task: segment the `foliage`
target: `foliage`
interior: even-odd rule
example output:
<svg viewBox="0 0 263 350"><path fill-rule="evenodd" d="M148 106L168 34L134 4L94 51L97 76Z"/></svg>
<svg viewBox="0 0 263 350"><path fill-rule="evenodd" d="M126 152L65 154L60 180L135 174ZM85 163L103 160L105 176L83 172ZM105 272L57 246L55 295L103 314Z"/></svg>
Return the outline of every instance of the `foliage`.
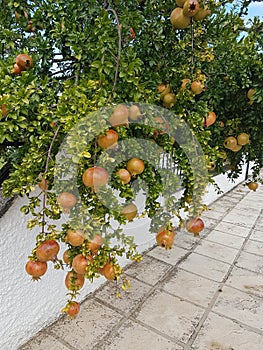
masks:
<svg viewBox="0 0 263 350"><path fill-rule="evenodd" d="M141 260L132 237L125 236L121 230L127 221L120 213L121 207L116 199L114 210L103 204L100 198L109 196L109 188L101 187L102 195L82 183L82 175L85 170L94 166L99 156L105 168L115 163L109 182L111 188L118 192L122 203L134 201L141 189L147 193L144 210L140 215L154 218L150 230L156 233L161 225L169 225L174 216L179 217L182 209L188 212L190 216L198 216L202 213L201 194L214 173L229 170L228 175L232 179L240 175L242 163L253 162L253 181L260 181L259 172L262 167L263 137L262 98L263 94L262 43L263 25L259 18L244 21L249 1L240 1L216 3L212 0L199 2L211 10L211 15L200 21L191 21L191 25L184 30L172 30L170 15L176 5L174 0L107 1L87 0L80 2L72 1L26 0L3 0L0 15L1 60L0 65L0 168L8 161L11 165L10 178L3 183L3 192L6 196L19 195L28 197L29 204L20 209L26 214L31 213L28 228L40 226L40 232L36 239L36 248L47 239L55 239L69 244L70 266L75 255L82 254L86 257L91 253L86 244L98 233L103 236L104 241L85 275L91 281L100 275L100 271L109 260L114 266L116 279L123 275L117 257L126 254L128 259ZM103 151L97 144L96 137L110 128L118 132L119 142L134 138L133 149L144 154L145 170L128 184L122 184L116 173L132 155L130 146L121 150L127 154L127 159L118 158L116 150ZM196 177L188 156L194 150L169 136L169 127L174 131L181 127L181 123L189 126L201 146L210 179ZM109 124L110 116L118 104L135 105L140 107L141 117L134 123L118 126ZM77 203L72 208L62 230L58 231L54 223L63 215L63 209L57 200L57 194L68 190L76 195ZM32 56L35 67L24 71L19 75L11 73L17 57L21 52ZM224 140L229 136L237 137L241 133L248 133L251 141L236 152L224 147ZM85 242L76 248L66 241L68 229L82 229L85 233ZM162 95L158 89L161 83L168 87L176 97L176 101L164 112ZM60 170L56 169L56 157L63 142L68 142L71 158L62 158ZM66 168L73 162L78 168L74 185L62 180ZM145 150L139 139L149 140L163 150L151 160L151 148ZM189 87L195 79L205 84L205 91L196 96ZM203 123L210 110L216 113L216 122L207 128ZM48 192L44 189L38 194L32 193L41 179L48 180ZM167 177L166 166L178 168L181 183L176 176ZM166 188L178 189L179 185L183 187L183 195L178 199ZM181 89L182 79L190 79L185 89ZM196 167L202 167L203 161L195 158ZM63 268L64 262L55 261L56 268ZM88 135L94 135L84 145L82 141ZM247 94L251 88L255 92L249 100ZM71 298L76 297L78 290L73 288ZM165 198L164 204L160 205L160 196ZM36 260L35 249L30 258ZM156 164L163 159L163 168ZM129 284L124 278L123 289ZM197 187L201 193L195 197ZM157 109L151 110L153 104Z"/></svg>

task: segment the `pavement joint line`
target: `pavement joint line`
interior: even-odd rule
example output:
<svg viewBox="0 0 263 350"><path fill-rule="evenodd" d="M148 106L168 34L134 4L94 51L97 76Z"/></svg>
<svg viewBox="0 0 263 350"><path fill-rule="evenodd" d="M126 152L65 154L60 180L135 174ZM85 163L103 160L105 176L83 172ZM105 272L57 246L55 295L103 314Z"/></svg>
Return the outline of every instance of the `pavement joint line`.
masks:
<svg viewBox="0 0 263 350"><path fill-rule="evenodd" d="M209 227L207 234L203 236L201 236L197 242L196 241L188 252L186 249L186 254L179 259L175 265L171 265L170 264L171 268L167 270L164 274L154 285L150 285L151 289L146 293L138 304L127 313L125 313L122 319L104 336L97 342L93 349L94 350L98 349L98 348L103 346L103 344L106 340L108 338L109 334L116 333L120 327L124 324L127 319L136 320L136 315L140 310L145 301L157 291L162 289L160 287L163 283L169 277L172 272L178 270L178 266L190 256L198 245L201 240L205 239L214 228L220 220L212 219L212 221L216 221ZM120 311L108 303L102 300L95 296L94 298L102 303L106 306L111 308L121 314ZM150 251L157 247L156 243L155 246L151 247L146 253L144 251L143 255L147 255ZM185 346L185 343L177 343L178 345ZM154 259L163 262L161 259L154 257ZM102 290L104 285L108 282L101 286L98 290ZM156 333L156 328L151 329ZM157 334L163 335L161 331L159 334L157 330ZM170 340L175 339L168 336ZM139 282L143 282L140 279Z"/></svg>
<svg viewBox="0 0 263 350"><path fill-rule="evenodd" d="M257 333L258 334L262 336L263 335L263 331L257 328L251 326L247 324L237 320L217 311L213 310L211 310L212 315L213 313L217 315L232 321L236 324L241 325L247 330L251 332Z"/></svg>
<svg viewBox="0 0 263 350"><path fill-rule="evenodd" d="M223 286L226 285L226 282L230 275L243 250L252 233L253 229L256 225L260 217L260 216L263 212L263 210L262 209L258 216L253 225L251 225L251 229L248 234L238 252L234 260L230 266L229 270L228 270L214 295L209 304L206 310L200 320L198 324L190 338L190 339L185 348L185 350L192 350L192 346L197 337L200 330L203 326L204 323L207 319L210 312L212 312L212 309L215 305L218 298L218 297L222 291ZM237 324L238 323L242 324L238 320Z"/></svg>

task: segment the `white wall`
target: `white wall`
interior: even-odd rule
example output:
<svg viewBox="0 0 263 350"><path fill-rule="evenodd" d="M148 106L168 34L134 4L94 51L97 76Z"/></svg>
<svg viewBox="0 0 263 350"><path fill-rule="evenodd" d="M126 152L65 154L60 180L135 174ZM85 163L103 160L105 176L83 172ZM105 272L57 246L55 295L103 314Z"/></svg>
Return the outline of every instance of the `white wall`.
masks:
<svg viewBox="0 0 263 350"><path fill-rule="evenodd" d="M38 282L33 282L25 271L25 265L28 256L34 246L35 236L38 230L29 231L26 227L28 218L18 210L25 203L27 199L17 198L6 214L0 220L0 275L1 279L0 296L1 313L0 326L0 350L15 350L41 329L56 320L61 315L61 310L65 304L67 291L64 285L64 280L65 274L61 271L54 270L50 262L48 273ZM136 232L134 241L138 244L140 253L149 248L155 244L155 236L148 234L148 228L149 221L146 219L128 224L125 231L128 235ZM245 179L245 168L244 166L244 172L234 183L228 182L225 175L220 175L215 178L216 182L220 185L221 189L226 192ZM81 293L81 298L78 300L83 300L86 296L106 280L102 277L95 281L92 285L87 282ZM210 204L219 197L213 187L209 185L208 192L204 198L205 204ZM62 248L59 257L62 257L63 250ZM124 258L122 264L126 263Z"/></svg>

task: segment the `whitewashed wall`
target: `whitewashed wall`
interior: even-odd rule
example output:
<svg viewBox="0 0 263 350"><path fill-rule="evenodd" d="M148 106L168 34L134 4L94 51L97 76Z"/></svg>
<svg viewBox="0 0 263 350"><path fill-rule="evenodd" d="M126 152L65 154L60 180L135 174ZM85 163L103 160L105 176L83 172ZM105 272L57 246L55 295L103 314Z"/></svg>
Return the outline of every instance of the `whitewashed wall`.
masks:
<svg viewBox="0 0 263 350"><path fill-rule="evenodd" d="M40 282L33 282L25 271L25 264L28 256L34 246L36 231L29 231L26 227L28 217L25 217L18 209L25 204L25 199L17 198L11 207L0 220L0 276L1 280L0 295L0 313L1 317L0 322L0 350L15 350L24 343L41 329L56 320L61 315L61 310L65 304L67 290L64 285L64 280L65 274L61 271L55 271L50 262L48 273L44 276ZM139 251L141 252L149 248L155 244L155 236L148 234L148 219L127 224L127 235L136 233L135 240L139 247ZM226 175L220 175L214 178L224 192L228 191L239 183L244 180L245 174L245 166L243 173L234 183L227 181ZM106 280L102 277L95 281L92 285L87 282L81 293L81 298L78 300L82 300L97 287ZM209 185L208 192L203 199L206 204L210 204L219 197L213 187ZM63 247L62 248L59 257L62 257ZM123 266L127 262L122 259Z"/></svg>

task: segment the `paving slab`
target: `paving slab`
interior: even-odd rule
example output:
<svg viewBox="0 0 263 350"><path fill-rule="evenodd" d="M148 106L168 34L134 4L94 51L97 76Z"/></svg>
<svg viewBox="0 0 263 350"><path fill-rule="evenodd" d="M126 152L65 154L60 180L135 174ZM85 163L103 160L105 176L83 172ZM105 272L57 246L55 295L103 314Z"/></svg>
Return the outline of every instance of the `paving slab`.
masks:
<svg viewBox="0 0 263 350"><path fill-rule="evenodd" d="M155 293L146 300L136 317L140 321L158 331L175 339L177 339L185 343L188 341L194 331L204 312L203 309L179 298L168 294L162 291L157 290Z"/></svg>
<svg viewBox="0 0 263 350"><path fill-rule="evenodd" d="M224 317L211 313L208 317L200 331L192 347L193 350L259 350L263 348L263 336L247 329L242 325L238 324L238 323Z"/></svg>
<svg viewBox="0 0 263 350"><path fill-rule="evenodd" d="M156 259L149 255L145 255L142 261L138 263L134 263L130 264L126 270L125 268L125 273L129 276L135 278L151 285L155 284L171 269L171 265L163 262L158 259Z"/></svg>
<svg viewBox="0 0 263 350"><path fill-rule="evenodd" d="M218 282L222 281L228 271L230 267L230 264L213 259L212 258L201 255L194 253L193 253L179 266L183 269L201 276Z"/></svg>
<svg viewBox="0 0 263 350"><path fill-rule="evenodd" d="M234 267L226 282L226 284L233 287L241 290L241 291L256 295L263 298L263 275L257 274L259 273L252 272L242 268Z"/></svg>
<svg viewBox="0 0 263 350"><path fill-rule="evenodd" d="M54 336L62 339L69 344L76 350L88 350L93 349L94 346L100 339L103 336L121 319L121 315L115 311L100 303L92 298L92 299L87 300L83 303L79 314L77 318L70 320L68 318L64 318L47 329L47 332ZM48 346L45 350L49 350Z"/></svg>
<svg viewBox="0 0 263 350"><path fill-rule="evenodd" d="M259 242L251 240L248 240L245 245L244 247L244 251L248 252L252 254L263 256L263 242Z"/></svg>
<svg viewBox="0 0 263 350"><path fill-rule="evenodd" d="M183 347L180 346L151 330L133 321L129 320L122 325L118 330L118 331L109 337L105 344L98 348L98 350L144 350L148 349L155 350L183 350Z"/></svg>
<svg viewBox="0 0 263 350"><path fill-rule="evenodd" d="M245 237L241 237L236 235L228 234L230 233L225 233L221 231L215 230L214 230L210 232L206 239L208 241L209 241L221 244L225 246L237 249L240 249L242 246L245 240Z"/></svg>
<svg viewBox="0 0 263 350"><path fill-rule="evenodd" d="M220 231L224 233L228 233L242 237L247 237L251 230L251 227L247 227L241 226L239 224L227 222L224 220L217 224L216 227L214 227L215 230Z"/></svg>
<svg viewBox="0 0 263 350"><path fill-rule="evenodd" d="M258 273L263 274L263 257L248 253L244 251L242 251L236 263L236 266L241 267L254 272Z"/></svg>
<svg viewBox="0 0 263 350"><path fill-rule="evenodd" d="M64 340L63 343L51 335L44 332L40 332L37 337L31 340L30 344L20 347L20 350L72 350L72 348L68 343L68 346L66 346Z"/></svg>
<svg viewBox="0 0 263 350"><path fill-rule="evenodd" d="M213 308L213 310L230 318L257 329L263 331L263 324L262 320L263 314L263 307L262 298L240 291L228 286L224 286L218 298L216 303Z"/></svg>
<svg viewBox="0 0 263 350"><path fill-rule="evenodd" d="M147 253L147 256L149 256L164 262L173 266L177 264L181 259L189 253L187 250L177 246L175 241L175 246L171 249L170 250L166 250L158 246L153 249Z"/></svg>
<svg viewBox="0 0 263 350"><path fill-rule="evenodd" d="M116 290L116 282L112 281L104 285L96 291L95 290L94 296L98 299L112 307L113 307L117 310L127 314L131 312L144 297L150 292L151 286L135 279L131 277L128 277L131 286L125 292L121 292L121 298L117 298L116 295L118 291L121 291L121 286Z"/></svg>
<svg viewBox="0 0 263 350"><path fill-rule="evenodd" d="M230 264L233 262L236 257L238 253L238 250L230 247L224 246L224 245L213 242L211 242L205 239L206 240L201 241L199 245L195 248L195 253L201 254Z"/></svg>
<svg viewBox="0 0 263 350"><path fill-rule="evenodd" d="M257 230L256 229L252 231L250 238L251 240L255 240L258 241L263 242L263 231Z"/></svg>
<svg viewBox="0 0 263 350"><path fill-rule="evenodd" d="M199 305L205 307L207 307L219 285L219 283L210 280L179 268L179 269L174 271L166 280L163 284L162 289L167 292L183 299Z"/></svg>

